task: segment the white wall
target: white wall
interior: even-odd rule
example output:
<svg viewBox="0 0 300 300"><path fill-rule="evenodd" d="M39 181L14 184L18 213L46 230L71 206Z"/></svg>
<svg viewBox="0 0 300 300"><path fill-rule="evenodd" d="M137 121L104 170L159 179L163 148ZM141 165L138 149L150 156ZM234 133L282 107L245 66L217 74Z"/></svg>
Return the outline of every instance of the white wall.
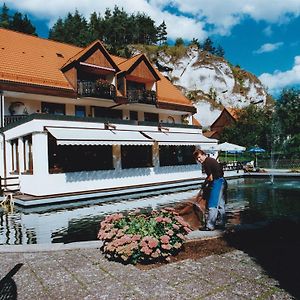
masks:
<svg viewBox="0 0 300 300"><path fill-rule="evenodd" d="M154 168L140 168L121 170L112 170L85 172L80 172L57 174L51 174L42 176L34 175L21 175L20 180L21 184L20 188L21 192L33 195L39 196L64 193L76 192L80 192L103 189L121 187L131 187L136 185L149 184L154 184L160 182L174 181L186 179L190 180L199 178L201 175L201 169L199 165L190 165L186 166L178 166Z"/></svg>

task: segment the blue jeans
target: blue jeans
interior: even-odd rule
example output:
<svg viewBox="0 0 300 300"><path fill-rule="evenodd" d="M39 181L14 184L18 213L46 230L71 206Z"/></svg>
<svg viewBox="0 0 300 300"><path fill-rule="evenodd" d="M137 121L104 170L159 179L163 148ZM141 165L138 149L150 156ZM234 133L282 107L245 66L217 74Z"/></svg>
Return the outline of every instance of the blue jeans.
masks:
<svg viewBox="0 0 300 300"><path fill-rule="evenodd" d="M218 178L220 179L213 180L212 187L208 203L208 210L209 208L206 227L212 230L215 228L216 222L218 215L219 214L220 214L221 220L221 226L225 226L225 216L226 218L225 209L225 200L223 196L224 184L225 183L224 178Z"/></svg>

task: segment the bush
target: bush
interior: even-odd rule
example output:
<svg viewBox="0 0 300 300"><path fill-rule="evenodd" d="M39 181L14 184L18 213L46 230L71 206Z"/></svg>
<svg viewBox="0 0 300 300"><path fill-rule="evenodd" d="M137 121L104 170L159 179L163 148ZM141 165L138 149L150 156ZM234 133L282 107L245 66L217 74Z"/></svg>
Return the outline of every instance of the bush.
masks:
<svg viewBox="0 0 300 300"><path fill-rule="evenodd" d="M101 223L100 230L97 237L104 242L101 249L107 258L131 264L153 262L161 260L169 260L170 256L178 253L182 246L185 239L185 235L191 231L189 224L184 221L172 208L159 211L152 211L150 215L133 213L126 216L121 213L117 213L106 217Z"/></svg>

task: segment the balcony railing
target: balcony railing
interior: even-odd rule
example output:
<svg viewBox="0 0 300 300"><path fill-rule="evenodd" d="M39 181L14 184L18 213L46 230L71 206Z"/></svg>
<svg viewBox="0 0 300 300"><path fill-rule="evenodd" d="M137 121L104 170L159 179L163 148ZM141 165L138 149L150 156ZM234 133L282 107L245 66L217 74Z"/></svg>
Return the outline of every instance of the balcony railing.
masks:
<svg viewBox="0 0 300 300"><path fill-rule="evenodd" d="M115 99L116 93L116 89L114 85L110 84L99 84L94 81L78 80L78 87L77 91L78 95L85 97L92 97L110 99Z"/></svg>
<svg viewBox="0 0 300 300"><path fill-rule="evenodd" d="M156 103L156 92L151 90L127 90L127 98L129 103L140 103L151 104L155 105Z"/></svg>
<svg viewBox="0 0 300 300"><path fill-rule="evenodd" d="M25 115L16 115L4 116L4 126L8 126L7 125L18 121L27 117L29 116L27 115L23 114Z"/></svg>

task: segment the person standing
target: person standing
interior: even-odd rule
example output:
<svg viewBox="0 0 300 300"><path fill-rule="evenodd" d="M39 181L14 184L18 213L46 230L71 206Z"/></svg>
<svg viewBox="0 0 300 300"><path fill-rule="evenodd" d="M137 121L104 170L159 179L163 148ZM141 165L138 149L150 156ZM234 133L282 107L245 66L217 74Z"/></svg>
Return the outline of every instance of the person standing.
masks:
<svg viewBox="0 0 300 300"><path fill-rule="evenodd" d="M208 201L208 214L206 222L206 226L203 230L211 231L215 229L217 219L219 213L221 221L220 226L223 227L225 226L225 207L224 190L226 183L224 178L224 174L222 166L217 160L211 157L208 157L206 153L202 150L196 149L193 154L194 157L197 162L201 163L206 175L205 181L202 185L202 189L209 185L211 186L211 190Z"/></svg>

